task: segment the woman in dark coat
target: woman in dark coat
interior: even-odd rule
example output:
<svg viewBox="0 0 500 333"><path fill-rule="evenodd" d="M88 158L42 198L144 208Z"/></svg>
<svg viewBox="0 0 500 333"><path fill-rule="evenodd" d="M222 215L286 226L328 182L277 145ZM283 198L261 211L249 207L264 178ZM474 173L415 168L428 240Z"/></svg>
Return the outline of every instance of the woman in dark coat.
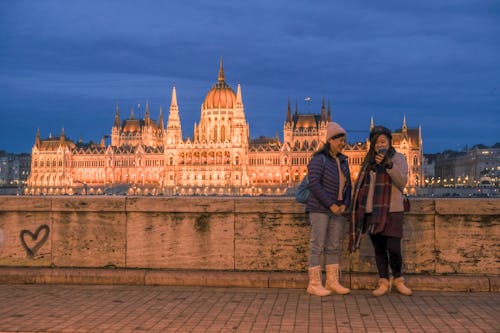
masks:
<svg viewBox="0 0 500 333"><path fill-rule="evenodd" d="M323 148L314 155L308 165L309 188L311 193L306 204L306 209L311 227L309 266L308 270L309 276L308 293L319 296L326 296L333 292L339 294L348 294L350 290L342 286L339 282L340 271L339 266L343 228L346 221L343 214L350 203L351 193L351 181L347 157L341 153L346 143L346 132L340 125L334 122L328 122L327 127L326 143ZM324 255L326 274L326 283L323 287L321 276L321 255Z"/></svg>

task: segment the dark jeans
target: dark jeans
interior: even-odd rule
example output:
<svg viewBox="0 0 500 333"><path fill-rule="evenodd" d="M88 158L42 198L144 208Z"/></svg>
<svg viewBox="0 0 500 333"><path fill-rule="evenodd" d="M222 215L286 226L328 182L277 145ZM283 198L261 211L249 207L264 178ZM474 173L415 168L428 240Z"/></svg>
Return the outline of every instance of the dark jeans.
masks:
<svg viewBox="0 0 500 333"><path fill-rule="evenodd" d="M397 237L391 237L378 234L376 235L370 235L370 238L374 247L376 264L380 278L384 278L389 279L389 265L391 269L393 277L398 279L402 274L401 270L402 268L401 242L401 238Z"/></svg>

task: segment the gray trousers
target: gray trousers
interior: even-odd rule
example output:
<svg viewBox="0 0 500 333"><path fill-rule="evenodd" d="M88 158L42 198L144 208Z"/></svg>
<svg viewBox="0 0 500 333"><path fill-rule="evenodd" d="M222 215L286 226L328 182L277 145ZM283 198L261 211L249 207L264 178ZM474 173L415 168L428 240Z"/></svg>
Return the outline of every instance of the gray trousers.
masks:
<svg viewBox="0 0 500 333"><path fill-rule="evenodd" d="M345 222L345 217L341 216L324 213L315 213L311 212L309 215L309 220L311 227L310 248L309 263L309 267L317 266L321 264L321 255L324 254L325 265L332 264L339 264L341 249L343 231L343 227Z"/></svg>

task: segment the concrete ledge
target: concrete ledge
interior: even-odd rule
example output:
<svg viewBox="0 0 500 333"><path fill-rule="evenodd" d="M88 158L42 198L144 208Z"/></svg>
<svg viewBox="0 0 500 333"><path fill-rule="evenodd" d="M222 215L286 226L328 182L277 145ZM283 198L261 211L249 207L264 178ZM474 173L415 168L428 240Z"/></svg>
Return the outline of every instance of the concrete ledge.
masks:
<svg viewBox="0 0 500 333"><path fill-rule="evenodd" d="M496 292L500 292L500 276L489 276L490 287L490 291Z"/></svg>
<svg viewBox="0 0 500 333"><path fill-rule="evenodd" d="M0 267L0 284L93 284L116 284L139 285L144 285L144 270L116 269L70 268L40 268Z"/></svg>
<svg viewBox="0 0 500 333"><path fill-rule="evenodd" d="M244 272L222 271L203 271L195 270L191 271L181 270L147 270L146 272L145 285L164 285L187 286L199 286L222 287L245 287L268 288L269 273L265 272Z"/></svg>
<svg viewBox="0 0 500 333"><path fill-rule="evenodd" d="M422 276L417 275L413 276L405 277L410 287L416 290L439 291L463 291L468 292L491 291L489 278L485 276L448 276L450 275L442 276Z"/></svg>
<svg viewBox="0 0 500 333"><path fill-rule="evenodd" d="M307 273L297 272L270 272L238 271L164 270L134 269L80 268L52 268L0 267L0 284L93 284L116 285L162 285L185 286L232 287L257 288L280 288L303 289L307 287L308 280ZM429 291L500 292L500 276L469 276L459 275L453 276L407 275L405 277L408 286L414 290ZM375 274L355 274L343 273L341 280L344 285L354 290L375 289L378 279Z"/></svg>

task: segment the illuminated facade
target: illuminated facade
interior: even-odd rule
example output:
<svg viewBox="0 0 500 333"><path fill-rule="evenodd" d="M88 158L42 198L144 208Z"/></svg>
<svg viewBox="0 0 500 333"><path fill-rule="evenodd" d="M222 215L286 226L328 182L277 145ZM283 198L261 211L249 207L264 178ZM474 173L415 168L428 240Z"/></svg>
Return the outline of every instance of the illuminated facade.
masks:
<svg viewBox="0 0 500 333"><path fill-rule="evenodd" d="M76 142L67 139L63 130L59 137L51 137L42 140L38 131L32 151L31 173L25 190L26 194L112 194L159 195L282 195L298 184L307 171L307 163L312 155L325 141L327 122L331 121L331 110L323 102L320 114L299 114L297 107L293 113L289 102L283 131L283 142L278 138L258 138L250 141L249 125L246 121L241 87L238 83L236 93L225 81L224 69L221 61L217 83L210 89L202 104L199 124L195 124L193 138L183 139L180 114L175 87L173 88L166 128L164 124L163 112L160 107L158 121L151 119L150 111L147 103L144 119L136 119L132 110L129 118L122 121L118 105L115 112L110 145L103 139L100 144ZM402 129L394 132L393 139L395 148L407 157L410 167L409 182L406 190L412 194L417 186L421 186L422 172L422 142L420 129L408 129L404 118ZM369 146L368 141L347 146L344 152L350 159L352 176L356 177Z"/></svg>

